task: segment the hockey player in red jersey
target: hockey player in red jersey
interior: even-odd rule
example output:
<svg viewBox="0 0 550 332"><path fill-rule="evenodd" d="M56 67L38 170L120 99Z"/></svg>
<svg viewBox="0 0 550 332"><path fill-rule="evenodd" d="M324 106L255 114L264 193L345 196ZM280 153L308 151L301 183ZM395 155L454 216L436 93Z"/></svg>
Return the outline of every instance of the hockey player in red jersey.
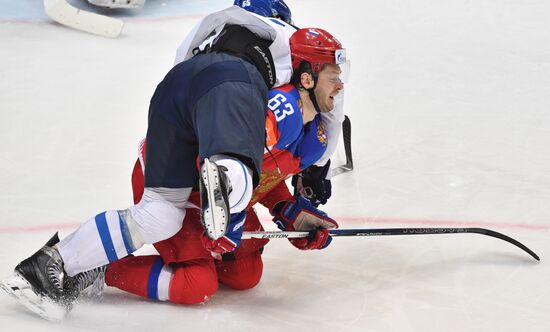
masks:
<svg viewBox="0 0 550 332"><path fill-rule="evenodd" d="M178 49L178 61L156 87L149 105L147 133L147 165L144 176L144 193L139 203L120 210L105 210L88 219L77 229L61 240L55 236L31 256L17 264L11 276L0 281L0 288L17 299L24 306L45 318L55 320L63 319L72 307L79 288L77 276L128 256L146 244L152 244L172 237L181 230L193 188L200 187L200 220L208 238L204 239L210 249L223 251L230 245L237 246L238 237L231 238L244 223L245 210L260 179L265 137L266 106L269 89L290 83L292 68L289 40L296 29L282 21L257 15L236 6L231 7L208 15L198 22Z"/></svg>
<svg viewBox="0 0 550 332"><path fill-rule="evenodd" d="M334 99L343 87L340 77L339 65L345 61L345 52L339 42L329 33L321 29L300 29L291 37L290 42L294 73L292 83L270 90L266 124L266 151L264 155L260 183L254 192L247 209L244 227L235 232L228 230L223 244L213 245L203 233L198 209L189 207L181 230L171 238L154 244L160 255L128 257L110 264L105 274L106 284L143 297L180 304L192 304L205 302L216 292L220 283L237 290L249 289L257 285L261 278L263 270L261 253L268 240L253 239L240 241L241 231L258 231L263 229L252 206L258 202L267 207L278 227L283 230L299 230L316 231L310 239L290 239L293 245L301 250L322 249L330 244L329 229L338 227L337 223L312 205L310 201L290 193L284 180L302 171L317 161L326 150L327 138L320 112L330 112L334 107ZM140 147L140 157L135 165L132 177L134 201L138 202L143 192L143 175L145 164L145 141ZM192 192L189 202L199 205L199 192Z"/></svg>

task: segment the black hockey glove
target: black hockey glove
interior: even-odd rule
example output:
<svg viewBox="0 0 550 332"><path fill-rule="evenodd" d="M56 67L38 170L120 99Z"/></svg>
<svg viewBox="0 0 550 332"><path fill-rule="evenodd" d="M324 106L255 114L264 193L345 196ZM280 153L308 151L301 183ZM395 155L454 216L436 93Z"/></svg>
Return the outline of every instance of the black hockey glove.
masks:
<svg viewBox="0 0 550 332"><path fill-rule="evenodd" d="M330 159L325 166L321 167L313 165L304 170L292 178L292 184L294 187L294 195L300 194L302 196L306 198L316 207L320 204L326 204L328 199L331 197L331 180L326 179L330 166Z"/></svg>

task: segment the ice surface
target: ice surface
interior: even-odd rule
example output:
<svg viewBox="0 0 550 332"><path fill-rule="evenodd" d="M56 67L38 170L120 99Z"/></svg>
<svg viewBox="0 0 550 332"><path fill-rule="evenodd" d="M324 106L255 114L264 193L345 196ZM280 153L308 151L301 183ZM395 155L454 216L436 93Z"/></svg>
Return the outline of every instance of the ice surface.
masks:
<svg viewBox="0 0 550 332"><path fill-rule="evenodd" d="M520 240L541 256L540 264L510 244L476 234L335 239L327 251L299 253L284 240L271 241L264 253L264 275L259 286L244 293L223 289L206 305L178 306L145 300L109 288L101 302L80 302L65 321L55 325L32 315L10 298L0 293L0 322L3 331L331 331L505 331L550 332L550 269L545 261L550 255L550 149L550 3L542 0L505 1L393 0L363 1L287 0L299 26L318 26L333 32L346 47L353 67L346 93L345 111L352 118L355 171L333 178L333 197L325 209L343 228L378 227L476 226L494 229ZM156 85L171 67L177 46L200 16L229 5L233 1L148 1L143 11L116 14L128 21L121 37L113 40L74 31L48 21L34 0L1 1L0 6L0 143L0 211L0 276L8 276L19 261L31 254L58 228L64 237L81 222L106 209L125 208L131 204L130 175L138 143L145 133L148 103Z"/></svg>

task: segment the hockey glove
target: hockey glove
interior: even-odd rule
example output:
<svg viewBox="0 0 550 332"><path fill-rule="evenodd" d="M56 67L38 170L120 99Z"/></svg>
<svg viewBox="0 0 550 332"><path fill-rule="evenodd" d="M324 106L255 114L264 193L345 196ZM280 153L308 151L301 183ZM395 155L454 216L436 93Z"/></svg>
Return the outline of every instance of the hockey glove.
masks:
<svg viewBox="0 0 550 332"><path fill-rule="evenodd" d="M289 240L294 246L301 250L324 249L331 243L332 239L328 232L328 229L338 228L338 224L324 212L315 208L310 201L298 195L296 201L279 202L273 210L275 214L273 220L281 230L288 231L310 231L311 235L307 238L293 238Z"/></svg>
<svg viewBox="0 0 550 332"><path fill-rule="evenodd" d="M331 180L326 179L330 166L330 159L324 167L320 167L313 165L307 168L292 178L292 184L294 187L294 195L300 194L302 196L310 200L312 204L316 207L320 204L326 204L328 199L331 197Z"/></svg>
<svg viewBox="0 0 550 332"><path fill-rule="evenodd" d="M209 238L204 232L202 235L201 240L204 247L209 251L210 251L215 258L221 258L221 255L225 253L234 251L240 244L246 217L246 210L239 213L231 214L231 218L225 235L222 237L214 240Z"/></svg>

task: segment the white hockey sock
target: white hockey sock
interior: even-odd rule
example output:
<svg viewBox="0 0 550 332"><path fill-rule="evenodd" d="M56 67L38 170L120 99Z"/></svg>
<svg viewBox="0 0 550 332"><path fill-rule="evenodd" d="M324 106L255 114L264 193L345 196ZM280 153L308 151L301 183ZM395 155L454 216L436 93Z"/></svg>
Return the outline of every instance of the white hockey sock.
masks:
<svg viewBox="0 0 550 332"><path fill-rule="evenodd" d="M124 257L128 255L137 249L129 233L126 222L118 211L106 211L85 222L74 232L64 239L57 245L64 262L65 270L69 276L73 276L81 272L87 271Z"/></svg>
<svg viewBox="0 0 550 332"><path fill-rule="evenodd" d="M192 188L145 188L142 200L136 205L121 211L109 211L101 213L87 221L74 232L64 239L57 245L64 262L65 270L70 277L75 275L123 258L141 247L146 243L154 243L171 237L181 229L185 213L185 206Z"/></svg>

